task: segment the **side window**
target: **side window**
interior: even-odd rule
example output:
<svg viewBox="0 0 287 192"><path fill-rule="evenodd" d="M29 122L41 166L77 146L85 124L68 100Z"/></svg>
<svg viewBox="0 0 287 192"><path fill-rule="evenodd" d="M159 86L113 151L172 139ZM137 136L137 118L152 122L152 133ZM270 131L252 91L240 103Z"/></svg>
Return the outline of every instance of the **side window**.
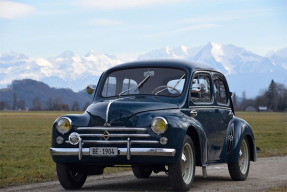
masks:
<svg viewBox="0 0 287 192"><path fill-rule="evenodd" d="M115 96L116 94L116 90L117 82L115 77L108 77L106 80L104 87L102 91L102 96L106 97Z"/></svg>
<svg viewBox="0 0 287 192"><path fill-rule="evenodd" d="M227 104L228 102L228 97L227 97L225 85L223 80L218 78L214 80L215 90L215 98L217 103L222 104Z"/></svg>
<svg viewBox="0 0 287 192"><path fill-rule="evenodd" d="M133 87L136 87L137 86L137 82L131 79L127 79L127 78L123 80L122 91L128 90L129 89ZM133 94L139 94L139 90L137 89L132 89L128 91L123 94L123 95L130 94L128 95Z"/></svg>
<svg viewBox="0 0 287 192"><path fill-rule="evenodd" d="M211 102L211 90L210 81L211 83L209 76L204 74L197 74L192 81L192 86L190 91L191 93L191 98L194 103L205 102Z"/></svg>

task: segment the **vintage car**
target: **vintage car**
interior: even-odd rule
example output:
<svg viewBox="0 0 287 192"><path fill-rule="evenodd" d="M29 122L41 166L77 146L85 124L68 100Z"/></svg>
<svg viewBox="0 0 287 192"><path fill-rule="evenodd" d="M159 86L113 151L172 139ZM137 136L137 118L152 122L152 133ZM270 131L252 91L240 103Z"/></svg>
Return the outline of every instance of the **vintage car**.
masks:
<svg viewBox="0 0 287 192"><path fill-rule="evenodd" d="M81 188L85 182L87 175L102 174L105 167L126 166L131 166L134 175L138 178L148 178L152 172L157 173L162 171L167 173L172 187L177 191L186 191L191 188L195 173L195 166L202 166L203 176L206 176L206 166L212 164L227 163L230 176L234 180L242 181L246 179L249 171L250 161L256 161L257 155L256 147L253 133L248 123L242 119L235 117L230 91L224 75L210 67L195 63L175 60L141 61L128 63L116 66L106 71L101 76L95 89L92 85L87 87L88 94L93 94L93 102L82 115L64 115L56 119L53 125L51 155L56 164L58 178L63 188L68 189L74 189Z"/></svg>

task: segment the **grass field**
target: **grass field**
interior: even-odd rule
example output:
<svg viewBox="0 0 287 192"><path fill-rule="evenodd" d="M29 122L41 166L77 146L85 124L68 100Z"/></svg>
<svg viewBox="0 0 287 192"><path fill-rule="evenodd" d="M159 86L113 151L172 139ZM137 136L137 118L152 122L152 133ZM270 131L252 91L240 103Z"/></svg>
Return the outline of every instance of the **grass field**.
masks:
<svg viewBox="0 0 287 192"><path fill-rule="evenodd" d="M51 140L51 127L55 119L59 116L68 112L0 112L0 187L4 187L10 185L16 185L26 183L50 181L56 179L55 165L51 158L49 151ZM239 112L235 114L249 122L254 132L257 146L261 147L261 152L259 156L264 157L278 155L287 155L287 113L273 113Z"/></svg>

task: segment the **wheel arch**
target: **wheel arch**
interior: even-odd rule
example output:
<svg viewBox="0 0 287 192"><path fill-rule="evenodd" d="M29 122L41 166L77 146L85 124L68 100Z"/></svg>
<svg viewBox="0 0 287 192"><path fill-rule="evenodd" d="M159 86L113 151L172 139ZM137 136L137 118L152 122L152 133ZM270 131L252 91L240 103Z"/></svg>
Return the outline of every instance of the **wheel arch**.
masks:
<svg viewBox="0 0 287 192"><path fill-rule="evenodd" d="M201 129L197 129L194 127L196 126L190 125L187 130L186 133L192 139L194 146L195 150L196 166L201 166L205 163L207 162L207 143L206 136L202 130Z"/></svg>
<svg viewBox="0 0 287 192"><path fill-rule="evenodd" d="M238 118L234 118L232 122L230 122L225 139L224 150L223 150L221 155L221 159L229 163L234 163L238 161L239 155L240 146L242 142L242 140L246 137L247 140L249 145L250 153L250 159L251 161L255 161L257 160L257 156L255 140L254 135L251 128L247 122L242 119ZM228 146L230 142L229 137L230 139L229 135L233 130L233 139L231 149L229 153L228 149Z"/></svg>
<svg viewBox="0 0 287 192"><path fill-rule="evenodd" d="M245 136L248 142L250 150L250 160L252 161L256 161L257 155L256 149L255 142L253 142L253 140L251 136L251 135L248 134L246 135Z"/></svg>

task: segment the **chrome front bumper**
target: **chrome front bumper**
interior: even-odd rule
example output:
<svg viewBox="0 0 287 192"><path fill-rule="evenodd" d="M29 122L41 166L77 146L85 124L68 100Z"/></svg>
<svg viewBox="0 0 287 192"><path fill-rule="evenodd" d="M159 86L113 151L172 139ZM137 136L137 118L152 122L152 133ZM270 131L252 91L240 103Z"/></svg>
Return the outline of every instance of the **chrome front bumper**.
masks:
<svg viewBox="0 0 287 192"><path fill-rule="evenodd" d="M128 161L130 158L130 156L160 156L171 157L175 156L176 149L162 148L129 148L131 149L125 148L118 148L119 154L117 155L122 156L127 156ZM82 158L82 156L90 156L90 148L82 148L81 152L79 148L50 148L50 152L52 156L79 156L79 160L83 159Z"/></svg>

